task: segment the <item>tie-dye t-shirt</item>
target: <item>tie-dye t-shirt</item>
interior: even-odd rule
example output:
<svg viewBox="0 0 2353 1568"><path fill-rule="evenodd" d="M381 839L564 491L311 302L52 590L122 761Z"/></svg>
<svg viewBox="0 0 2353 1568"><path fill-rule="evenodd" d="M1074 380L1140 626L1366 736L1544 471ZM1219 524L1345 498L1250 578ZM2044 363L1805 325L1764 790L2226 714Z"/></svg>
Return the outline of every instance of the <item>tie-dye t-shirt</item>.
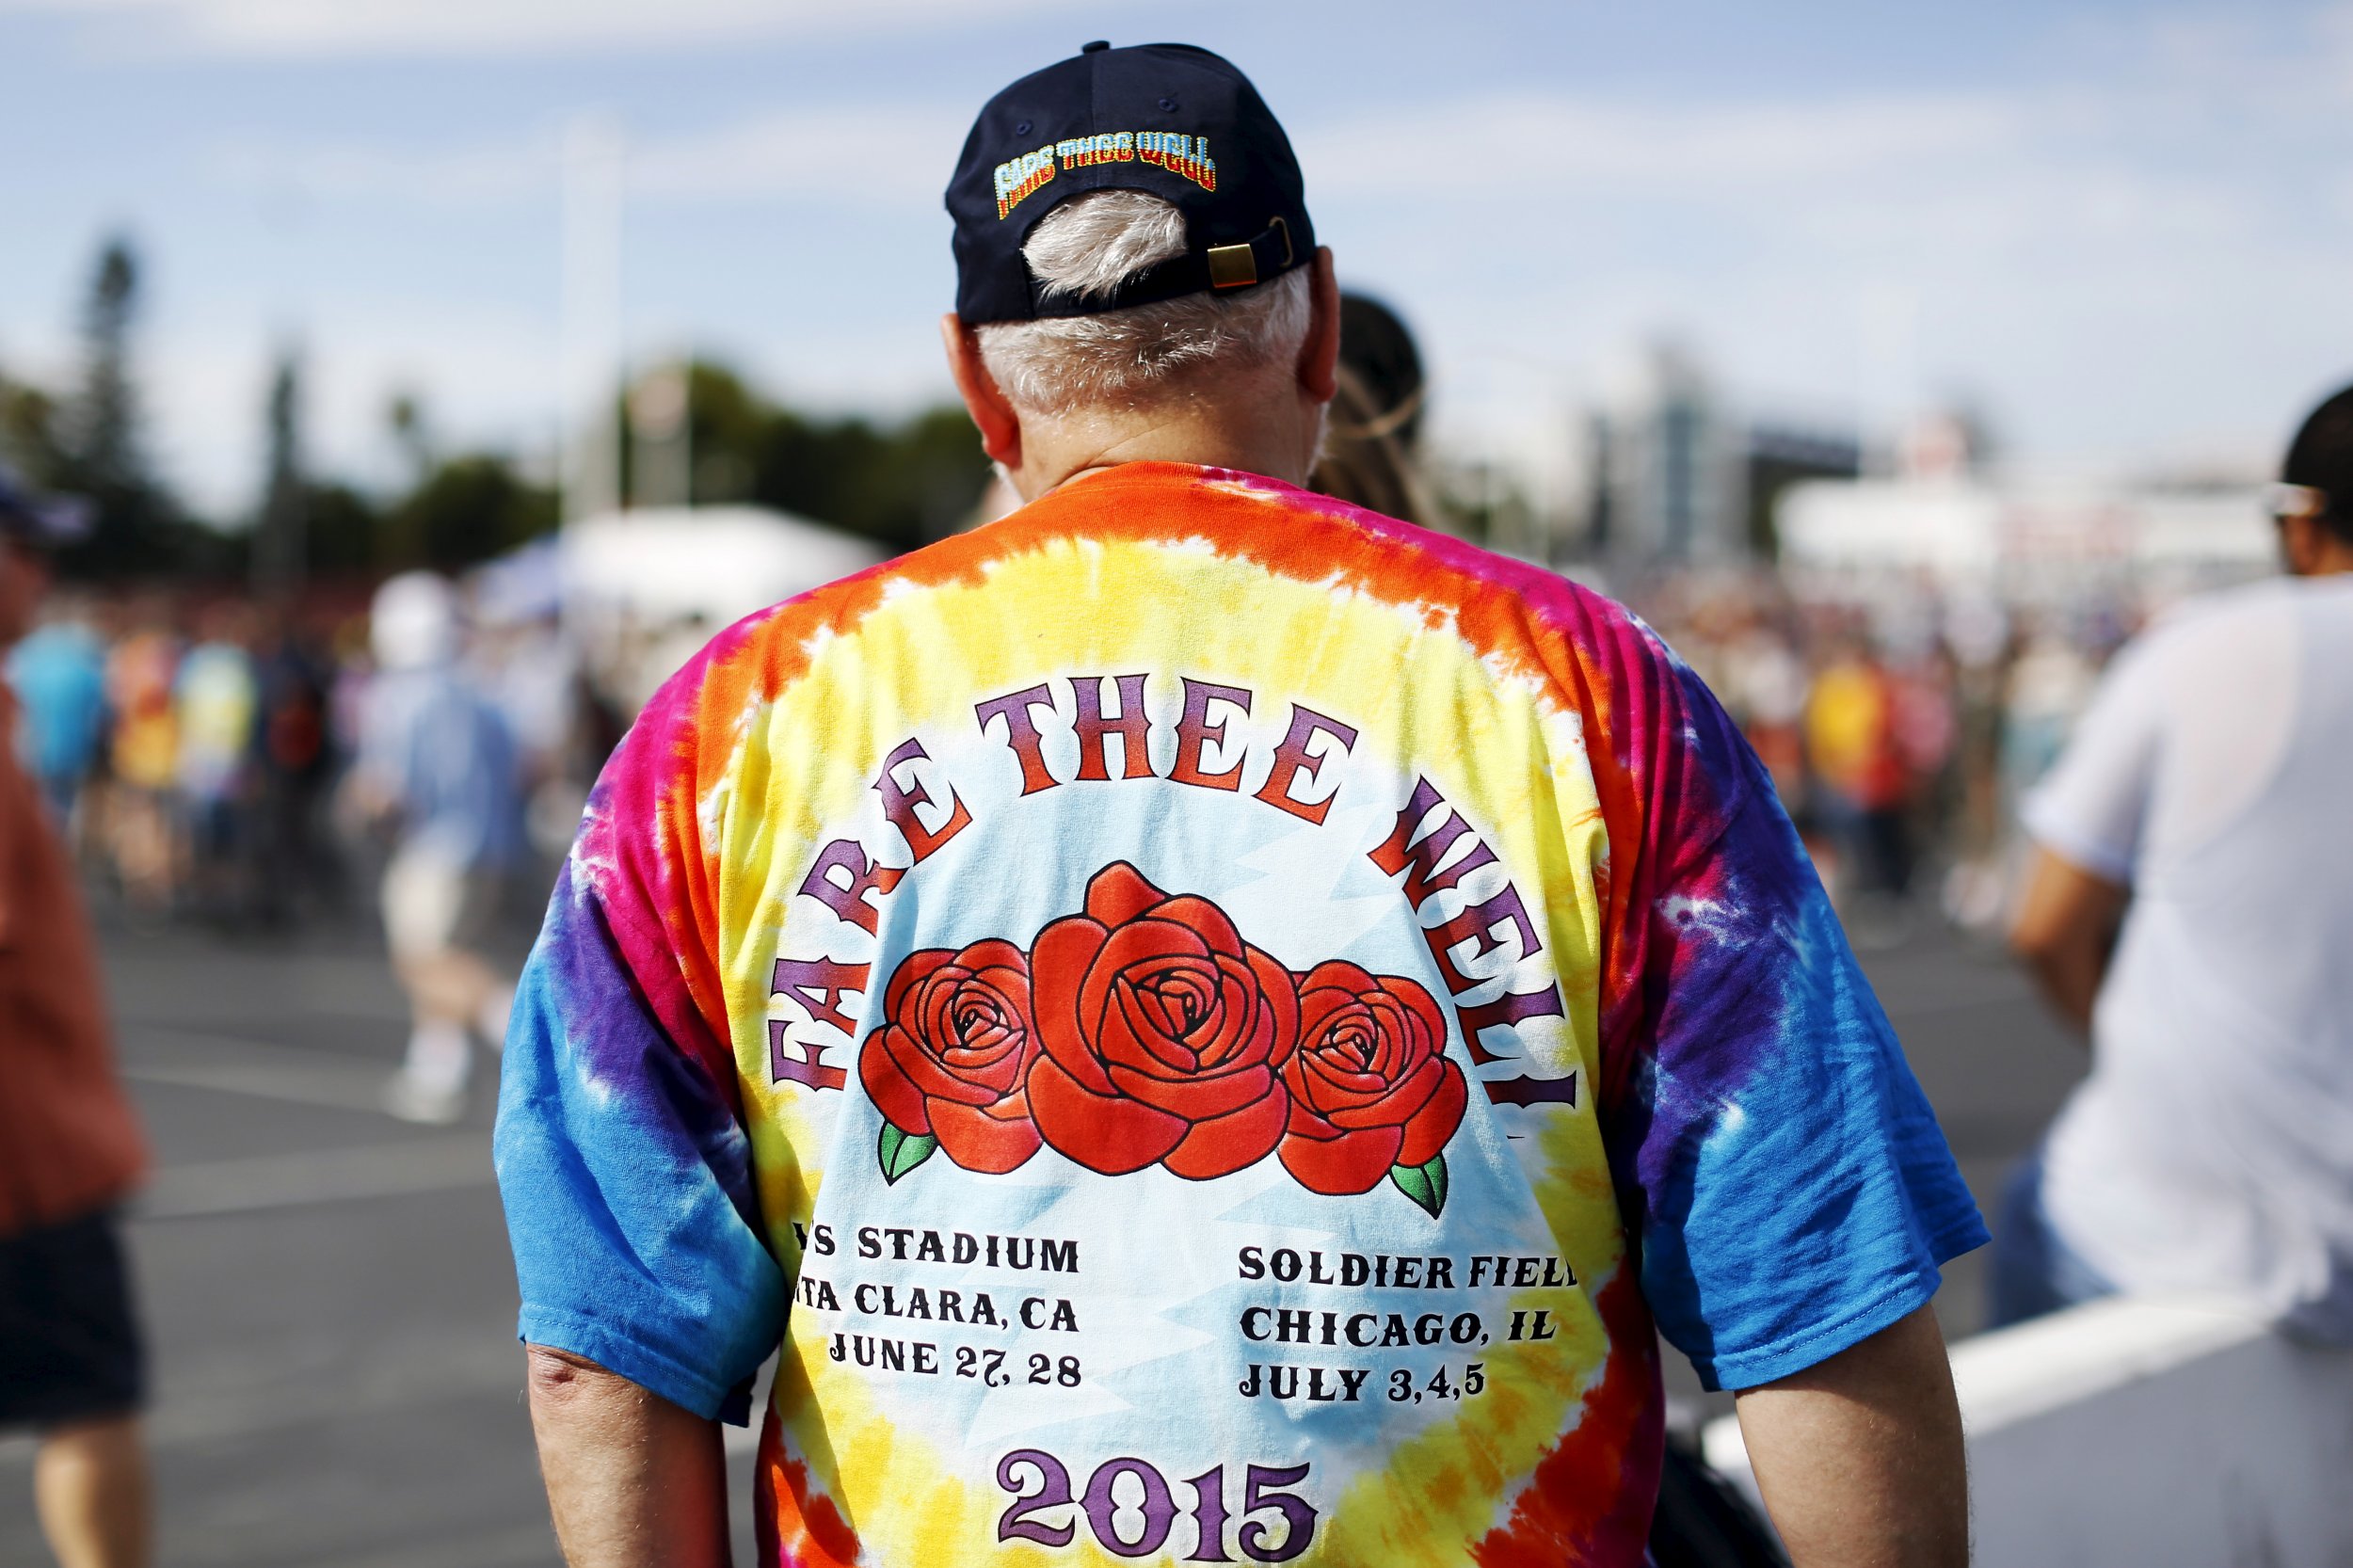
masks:
<svg viewBox="0 0 2353 1568"><path fill-rule="evenodd" d="M1982 1226L1767 778L1706 690L1627 612L1552 575L1264 479L1187 467L1134 464L1082 477L1006 520L756 616L722 635L657 696L600 782L520 992L496 1144L530 1341L580 1353L701 1415L741 1416L756 1368L782 1344L757 1467L761 1562L936 1568L972 1563L1633 1564L1641 1561L1663 1427L1654 1320L1712 1383L1745 1387L1806 1368L1919 1306Z"/></svg>

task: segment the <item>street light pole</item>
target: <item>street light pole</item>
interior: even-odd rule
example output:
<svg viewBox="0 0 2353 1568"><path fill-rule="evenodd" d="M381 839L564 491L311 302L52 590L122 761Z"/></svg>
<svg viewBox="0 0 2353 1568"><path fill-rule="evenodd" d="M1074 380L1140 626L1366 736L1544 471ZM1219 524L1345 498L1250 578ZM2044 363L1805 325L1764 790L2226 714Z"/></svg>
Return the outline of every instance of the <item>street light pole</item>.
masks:
<svg viewBox="0 0 2353 1568"><path fill-rule="evenodd" d="M618 509L622 503L621 447L615 400L624 382L622 244L626 148L623 128L610 115L579 116L567 128L564 144L561 367L564 434L561 454L562 513L566 521Z"/></svg>

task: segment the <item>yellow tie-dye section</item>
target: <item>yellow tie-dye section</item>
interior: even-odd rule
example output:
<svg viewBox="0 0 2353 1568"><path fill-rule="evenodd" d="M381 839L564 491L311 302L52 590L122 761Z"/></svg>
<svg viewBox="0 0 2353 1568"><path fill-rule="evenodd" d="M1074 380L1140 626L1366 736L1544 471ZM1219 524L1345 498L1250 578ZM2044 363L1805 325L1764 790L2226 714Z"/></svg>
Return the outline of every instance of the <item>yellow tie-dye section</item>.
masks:
<svg viewBox="0 0 2353 1568"><path fill-rule="evenodd" d="M770 968L789 902L830 827L858 812L889 748L911 734L967 732L976 701L1068 670L1161 669L1234 681L1344 716L1359 729L1358 749L1425 776L1475 823L1516 877L1534 881L1584 1082L1598 1081L1597 1010L1602 915L1593 871L1608 856L1601 809L1583 747L1582 720L1529 677L1497 669L1464 640L1442 603L1387 602L1336 583L1299 582L1194 543L1050 536L953 582L891 590L847 632L816 632L797 680L744 712L730 760L696 805L706 844L716 856L720 961L760 1199L776 1256L796 1274L799 1248L790 1223L811 1214L825 1156L807 1089L769 1081ZM1362 1475L1319 1533L1308 1561L1446 1563L1494 1523L1499 1503L1566 1428L1609 1356L1609 1335L1590 1303L1624 1262L1621 1221L1593 1116L1548 1115L1535 1192L1563 1257L1589 1285L1581 1315L1561 1324L1565 1354L1497 1347L1494 1392L1477 1410L1401 1444L1382 1473ZM876 1562L949 1561L962 1544L992 1540L1004 1495L958 1479L953 1464L892 1426L856 1370L830 1363L813 1328L810 1343L789 1341L776 1402L816 1488L837 1498ZM1114 1561L1081 1537L1055 1561Z"/></svg>

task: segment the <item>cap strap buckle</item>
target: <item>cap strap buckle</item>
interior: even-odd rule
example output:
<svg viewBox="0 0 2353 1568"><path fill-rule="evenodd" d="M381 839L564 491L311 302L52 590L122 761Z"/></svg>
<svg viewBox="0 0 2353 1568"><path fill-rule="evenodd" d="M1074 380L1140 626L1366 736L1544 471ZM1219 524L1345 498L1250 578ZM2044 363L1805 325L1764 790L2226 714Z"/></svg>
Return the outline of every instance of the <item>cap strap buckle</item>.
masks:
<svg viewBox="0 0 2353 1568"><path fill-rule="evenodd" d="M1283 244L1282 259L1273 269L1278 273L1292 265L1294 255L1287 221L1279 216L1273 217L1269 229L1251 242L1209 248L1204 255L1211 288L1215 290L1252 286L1260 280L1257 248L1278 232Z"/></svg>
<svg viewBox="0 0 2353 1568"><path fill-rule="evenodd" d="M1030 282L1032 319L1069 317L1163 300L1207 290L1220 292L1251 286L1278 275L1294 264L1296 255L1287 220L1277 216L1264 231L1246 243L1213 247L1199 252L1187 252L1153 264L1125 279L1108 296L1097 295L1082 299L1063 292L1049 294L1033 275Z"/></svg>
<svg viewBox="0 0 2353 1568"><path fill-rule="evenodd" d="M1210 248L1205 254L1211 289L1220 290L1255 285L1258 280L1256 252L1251 245L1245 243Z"/></svg>

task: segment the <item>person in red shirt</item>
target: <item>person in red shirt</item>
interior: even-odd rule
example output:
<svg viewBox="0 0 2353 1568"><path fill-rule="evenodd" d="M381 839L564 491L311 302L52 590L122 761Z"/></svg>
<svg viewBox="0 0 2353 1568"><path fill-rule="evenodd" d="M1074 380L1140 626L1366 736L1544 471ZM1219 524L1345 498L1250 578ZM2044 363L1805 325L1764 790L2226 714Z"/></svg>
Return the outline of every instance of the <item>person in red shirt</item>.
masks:
<svg viewBox="0 0 2353 1568"><path fill-rule="evenodd" d="M31 1426L41 1438L35 1469L36 1506L52 1550L66 1568L132 1568L150 1560L150 1485L138 1414L144 1393L144 1357L114 1212L146 1168L145 1142L114 1072L94 944L64 850L10 741L18 723L14 698L0 689L0 1430ZM0 650L24 634L48 577L43 545L71 534L76 520L69 507L36 502L0 469Z"/></svg>

